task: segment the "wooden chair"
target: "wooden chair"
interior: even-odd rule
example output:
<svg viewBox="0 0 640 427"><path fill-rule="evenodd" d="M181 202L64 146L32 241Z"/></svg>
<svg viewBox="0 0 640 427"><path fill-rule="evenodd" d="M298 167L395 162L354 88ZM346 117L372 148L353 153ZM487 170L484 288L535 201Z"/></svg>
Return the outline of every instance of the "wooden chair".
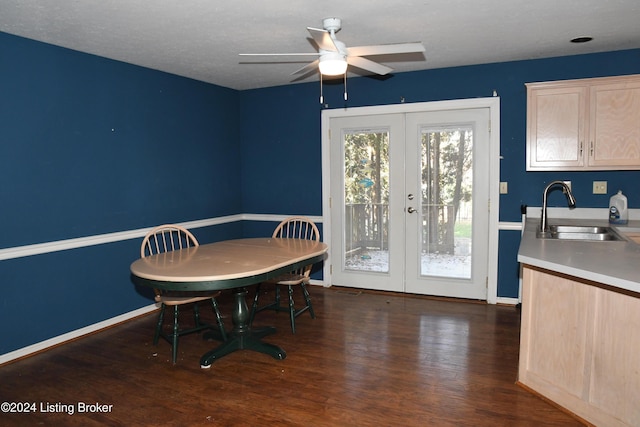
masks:
<svg viewBox="0 0 640 427"><path fill-rule="evenodd" d="M312 264L278 277L265 283L275 286L275 300L267 305L260 307L258 305L260 294L261 284L257 284L250 317L250 325L253 321L255 314L263 310L269 309L277 311L288 311L290 315L291 329L295 335L295 318L301 314L308 310L313 319L315 315L308 290L306 286L309 282L309 278L312 266ZM306 217L297 216L285 219L278 225L272 235L273 238L293 238L319 241L319 232L317 226ZM305 300L305 306L299 309L295 309L293 295L294 286L300 286ZM281 306L281 299L280 286L288 286L288 306Z"/></svg>
<svg viewBox="0 0 640 427"><path fill-rule="evenodd" d="M178 337L206 329L219 330L222 340L226 341L226 334L222 318L215 298L220 295L220 291L203 293L166 291L155 289L155 301L161 305L153 341L153 345L157 345L160 335L172 345L172 362L176 363L177 355ZM159 226L151 230L144 238L141 247L141 258L160 253L191 247L195 247L199 245L192 233L180 226L168 224ZM192 304L195 324L193 328L180 330L178 321L179 315L179 305ZM210 301L217 320L218 326L201 322L198 303L205 300ZM165 306L172 306L174 315L173 329L171 333L164 333L163 328Z"/></svg>

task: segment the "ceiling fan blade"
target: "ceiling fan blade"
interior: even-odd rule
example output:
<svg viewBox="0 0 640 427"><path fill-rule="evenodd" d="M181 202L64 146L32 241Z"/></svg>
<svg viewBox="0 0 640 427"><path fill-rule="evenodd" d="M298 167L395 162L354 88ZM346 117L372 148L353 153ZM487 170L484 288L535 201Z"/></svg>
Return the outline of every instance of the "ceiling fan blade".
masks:
<svg viewBox="0 0 640 427"><path fill-rule="evenodd" d="M295 71L290 75L296 75L298 74L303 75L308 73L312 71L317 71L319 62L319 59L316 60Z"/></svg>
<svg viewBox="0 0 640 427"><path fill-rule="evenodd" d="M385 75L394 70L393 69L384 65L375 62L365 58L354 56L348 56L347 59L348 64L364 70L372 72L381 75Z"/></svg>
<svg viewBox="0 0 640 427"><path fill-rule="evenodd" d="M240 53L239 56L316 56L320 55L316 52L312 53Z"/></svg>
<svg viewBox="0 0 640 427"><path fill-rule="evenodd" d="M355 56L364 56L379 55L392 54L425 52L425 46L420 42L412 42L410 43L404 43L380 45L364 46L348 47L348 54Z"/></svg>
<svg viewBox="0 0 640 427"><path fill-rule="evenodd" d="M314 28L308 26L307 29L320 49L328 51L339 51L338 47L335 44L328 31Z"/></svg>

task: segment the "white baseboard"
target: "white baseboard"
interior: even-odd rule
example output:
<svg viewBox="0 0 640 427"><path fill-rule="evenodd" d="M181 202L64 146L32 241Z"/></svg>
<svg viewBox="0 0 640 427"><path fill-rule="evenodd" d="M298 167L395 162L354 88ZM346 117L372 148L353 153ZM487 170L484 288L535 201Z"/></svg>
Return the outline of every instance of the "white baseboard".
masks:
<svg viewBox="0 0 640 427"><path fill-rule="evenodd" d="M151 228L139 229L80 238L4 249L0 249L0 260L3 260L76 248L96 245L143 237ZM157 305L153 304L124 314L36 343L5 354L0 355L0 366L11 361L34 354L83 336L151 312L157 309ZM246 214L241 214L180 223L185 228L198 228L245 220L250 221L266 221L279 222L289 215L259 214ZM499 304L514 305L520 303L517 298L499 298L495 301ZM502 229L509 230L516 230L521 228L520 223L502 223ZM331 287L330 281L312 279L309 284L326 287ZM324 218L317 216L311 216L310 219L320 224Z"/></svg>
<svg viewBox="0 0 640 427"><path fill-rule="evenodd" d="M310 279L309 284L312 285L326 287L330 287L332 286L328 283L325 283L325 281L321 280L314 279Z"/></svg>
<svg viewBox="0 0 640 427"><path fill-rule="evenodd" d="M8 362L34 354L83 336L115 325L145 314L147 314L157 309L156 305L152 304L112 318L51 338L5 354L0 355L0 366Z"/></svg>
<svg viewBox="0 0 640 427"><path fill-rule="evenodd" d="M518 298L498 297L496 301L496 304L509 305L516 305L520 302Z"/></svg>
<svg viewBox="0 0 640 427"><path fill-rule="evenodd" d="M19 349L5 354L0 355L0 367L4 364L48 349L64 343L118 324L151 312L159 308L154 304L123 314L64 334ZM328 287L323 280L311 279L310 285Z"/></svg>
<svg viewBox="0 0 640 427"><path fill-rule="evenodd" d="M157 309L157 305L153 304L112 318L81 328L17 350L1 355L0 356L0 367L4 364L48 349L64 343L118 324L145 314L147 314ZM519 303L518 298L498 298L496 303L507 305L515 305ZM331 287L331 285L321 280L311 279L309 283L315 286Z"/></svg>
<svg viewBox="0 0 640 427"><path fill-rule="evenodd" d="M153 227L145 228L105 234L23 246L0 249L0 260L5 260L90 246L91 246L144 237ZM25 357L48 349L83 336L148 313L157 309L157 305L153 304L138 309L46 340L0 355L0 366L11 361ZM178 223L182 226L189 229L212 226L245 220L250 221L266 221L279 222L291 215L260 214L246 214L239 214ZM310 284L323 286L324 282L320 280L312 280ZM311 216L312 221L321 222L323 217Z"/></svg>

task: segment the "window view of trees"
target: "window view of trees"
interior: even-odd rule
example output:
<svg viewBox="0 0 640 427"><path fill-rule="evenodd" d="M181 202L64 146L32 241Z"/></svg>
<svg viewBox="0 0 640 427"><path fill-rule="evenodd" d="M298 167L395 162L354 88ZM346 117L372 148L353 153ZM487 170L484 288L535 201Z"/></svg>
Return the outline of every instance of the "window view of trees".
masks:
<svg viewBox="0 0 640 427"><path fill-rule="evenodd" d="M389 193L389 165L388 161L389 155L388 133L383 132L377 133L357 133L345 135L345 202L350 204L357 203L388 203Z"/></svg>
<svg viewBox="0 0 640 427"><path fill-rule="evenodd" d="M422 210L424 223L423 236L423 247L429 252L436 252L453 254L455 241L456 225L461 216L470 224L470 214L466 211L460 216L461 205L468 206L472 196L472 129L429 129L422 132ZM470 236L470 227L461 227L458 232Z"/></svg>
<svg viewBox="0 0 640 427"><path fill-rule="evenodd" d="M345 135L345 215L346 250L352 259L367 259L368 255L363 252L369 248L381 251L388 249L388 214L389 192L389 139L387 131L373 132L355 132ZM388 272L388 264L383 271ZM386 258L388 263L388 254L383 254Z"/></svg>
<svg viewBox="0 0 640 427"><path fill-rule="evenodd" d="M420 162L421 175L422 253L428 255L470 255L471 232L472 160L472 148L473 132L471 128L439 128L422 129L421 154ZM365 270L388 271L388 232L389 210L389 136L387 131L367 131L344 134L345 166L344 186L345 208L345 251L347 268ZM375 266L366 262L375 254L376 260ZM423 268L423 274L431 274L428 266ZM461 275L467 277L468 264ZM423 265L428 265L429 261L424 261Z"/></svg>

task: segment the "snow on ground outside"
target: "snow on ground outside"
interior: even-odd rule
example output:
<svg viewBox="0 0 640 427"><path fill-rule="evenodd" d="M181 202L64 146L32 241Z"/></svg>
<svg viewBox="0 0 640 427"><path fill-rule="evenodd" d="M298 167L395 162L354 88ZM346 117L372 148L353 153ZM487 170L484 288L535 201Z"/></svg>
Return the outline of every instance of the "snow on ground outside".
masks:
<svg viewBox="0 0 640 427"><path fill-rule="evenodd" d="M458 245L458 238L456 241L456 254L431 254L423 253L421 259L421 275L466 278L470 278L471 274L471 266L470 243L468 247L463 247L466 245ZM345 265L346 269L364 271L368 271L383 272L388 270L388 251L368 249L350 256L346 260Z"/></svg>

